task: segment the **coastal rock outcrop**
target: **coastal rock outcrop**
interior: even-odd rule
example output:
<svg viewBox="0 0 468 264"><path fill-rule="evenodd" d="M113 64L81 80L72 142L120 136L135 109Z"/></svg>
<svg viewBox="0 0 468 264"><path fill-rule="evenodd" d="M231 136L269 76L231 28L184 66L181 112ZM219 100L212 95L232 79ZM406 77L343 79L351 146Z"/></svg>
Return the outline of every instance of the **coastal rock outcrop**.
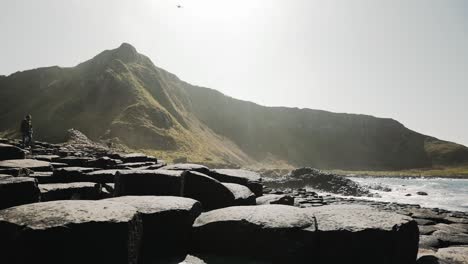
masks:
<svg viewBox="0 0 468 264"><path fill-rule="evenodd" d="M305 260L317 253L317 244L316 223L314 217L302 209L283 205L266 205L264 206L237 206L220 209L204 213L196 219L193 228L193 240L191 244L193 252L197 253L219 255L250 256L260 256L281 263L299 263L297 261Z"/></svg>
<svg viewBox="0 0 468 264"><path fill-rule="evenodd" d="M200 216L201 210L201 204L197 201L188 198L168 196L124 196L103 200L122 203L135 207L141 215L144 233L142 240L140 261L143 263L158 263L156 261L164 257L178 255L183 255L188 253L188 244L192 225L196 217Z"/></svg>
<svg viewBox="0 0 468 264"><path fill-rule="evenodd" d="M183 183L182 196L187 197L200 201L202 205L204 210L209 210L221 208L229 206L234 204L235 197L231 190L220 182L204 174L194 171L184 171L183 174Z"/></svg>
<svg viewBox="0 0 468 264"><path fill-rule="evenodd" d="M25 204L32 203L40 201L40 193L37 182L35 179L27 177L17 177L5 176L0 178L0 209L2 209L14 206Z"/></svg>
<svg viewBox="0 0 468 264"><path fill-rule="evenodd" d="M320 191L343 195L356 196L371 196L369 189L345 177L328 172L312 168L299 168L282 177L278 178L270 179L265 183L268 187L275 188L279 187L300 188L308 187Z"/></svg>
<svg viewBox="0 0 468 264"><path fill-rule="evenodd" d="M65 263L76 264L88 263L93 264L109 263L124 264L137 264L138 256L138 250L142 232L141 220L135 208L121 203L102 201L55 201L51 202L37 203L14 207L0 211L0 247L3 253L0 257L2 263L16 263L21 264L38 263L61 264Z"/></svg>
<svg viewBox="0 0 468 264"><path fill-rule="evenodd" d="M239 169L213 169L208 175L222 182L229 183L233 183L243 185L249 188L257 197L262 195L263 191L262 178L258 173L251 171Z"/></svg>
<svg viewBox="0 0 468 264"><path fill-rule="evenodd" d="M25 151L15 146L7 144L0 143L0 161L3 160L22 159L26 158L25 157Z"/></svg>
<svg viewBox="0 0 468 264"><path fill-rule="evenodd" d="M115 196L136 195L158 195L177 196L181 196L182 178L183 171L159 170L121 170L116 173L115 180Z"/></svg>

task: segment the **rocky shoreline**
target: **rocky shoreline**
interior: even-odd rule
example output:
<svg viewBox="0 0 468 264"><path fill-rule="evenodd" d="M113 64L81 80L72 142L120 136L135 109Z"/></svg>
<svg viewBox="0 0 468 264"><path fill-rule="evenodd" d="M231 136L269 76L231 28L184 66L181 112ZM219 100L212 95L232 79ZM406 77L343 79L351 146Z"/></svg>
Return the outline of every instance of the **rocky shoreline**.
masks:
<svg viewBox="0 0 468 264"><path fill-rule="evenodd" d="M17 140L0 139L0 210L0 258L2 263L244 263L340 263L381 264L468 263L468 213L425 208L415 205L388 203L326 195L300 188L287 188L278 183L266 182L258 173L235 169L212 169L196 164L171 164L143 154L116 152L104 146L91 142L75 131L74 138L66 144L53 144L39 142L30 150L22 150ZM295 175L296 181L301 175L316 174L315 183L343 194L367 196L366 190L343 179L309 170Z"/></svg>

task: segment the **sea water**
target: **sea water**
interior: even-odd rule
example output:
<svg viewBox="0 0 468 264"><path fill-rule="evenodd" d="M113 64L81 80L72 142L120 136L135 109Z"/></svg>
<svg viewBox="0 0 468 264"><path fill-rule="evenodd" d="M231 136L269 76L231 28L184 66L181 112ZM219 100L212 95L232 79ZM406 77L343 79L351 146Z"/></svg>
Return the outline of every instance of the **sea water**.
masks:
<svg viewBox="0 0 468 264"><path fill-rule="evenodd" d="M372 190L372 192L378 194L377 197L363 198L366 199L389 202L412 204L418 204L423 207L432 208L439 208L448 210L468 212L468 179L427 178L401 178L367 177L351 177L351 179L365 186L374 186L389 187L391 191ZM418 195L417 192L427 192L427 196ZM409 194L412 196L407 196Z"/></svg>

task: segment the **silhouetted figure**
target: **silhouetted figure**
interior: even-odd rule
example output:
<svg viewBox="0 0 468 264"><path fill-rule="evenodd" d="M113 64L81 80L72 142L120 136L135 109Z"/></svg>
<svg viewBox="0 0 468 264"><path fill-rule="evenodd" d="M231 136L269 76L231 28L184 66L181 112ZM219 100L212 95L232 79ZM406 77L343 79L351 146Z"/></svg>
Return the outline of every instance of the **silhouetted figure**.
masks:
<svg viewBox="0 0 468 264"><path fill-rule="evenodd" d="M32 120L31 115L27 115L22 122L21 125L22 142L24 147L31 146L33 141L33 137L32 139L33 133Z"/></svg>

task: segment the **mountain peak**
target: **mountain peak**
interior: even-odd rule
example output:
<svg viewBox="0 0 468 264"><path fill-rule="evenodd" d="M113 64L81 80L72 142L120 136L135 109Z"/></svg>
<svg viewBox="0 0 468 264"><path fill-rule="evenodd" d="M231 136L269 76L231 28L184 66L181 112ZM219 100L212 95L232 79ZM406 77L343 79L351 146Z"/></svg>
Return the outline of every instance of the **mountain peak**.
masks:
<svg viewBox="0 0 468 264"><path fill-rule="evenodd" d="M113 50L114 55L113 57L121 60L125 62L132 62L138 60L140 56L135 47L128 43L123 42L117 49Z"/></svg>

